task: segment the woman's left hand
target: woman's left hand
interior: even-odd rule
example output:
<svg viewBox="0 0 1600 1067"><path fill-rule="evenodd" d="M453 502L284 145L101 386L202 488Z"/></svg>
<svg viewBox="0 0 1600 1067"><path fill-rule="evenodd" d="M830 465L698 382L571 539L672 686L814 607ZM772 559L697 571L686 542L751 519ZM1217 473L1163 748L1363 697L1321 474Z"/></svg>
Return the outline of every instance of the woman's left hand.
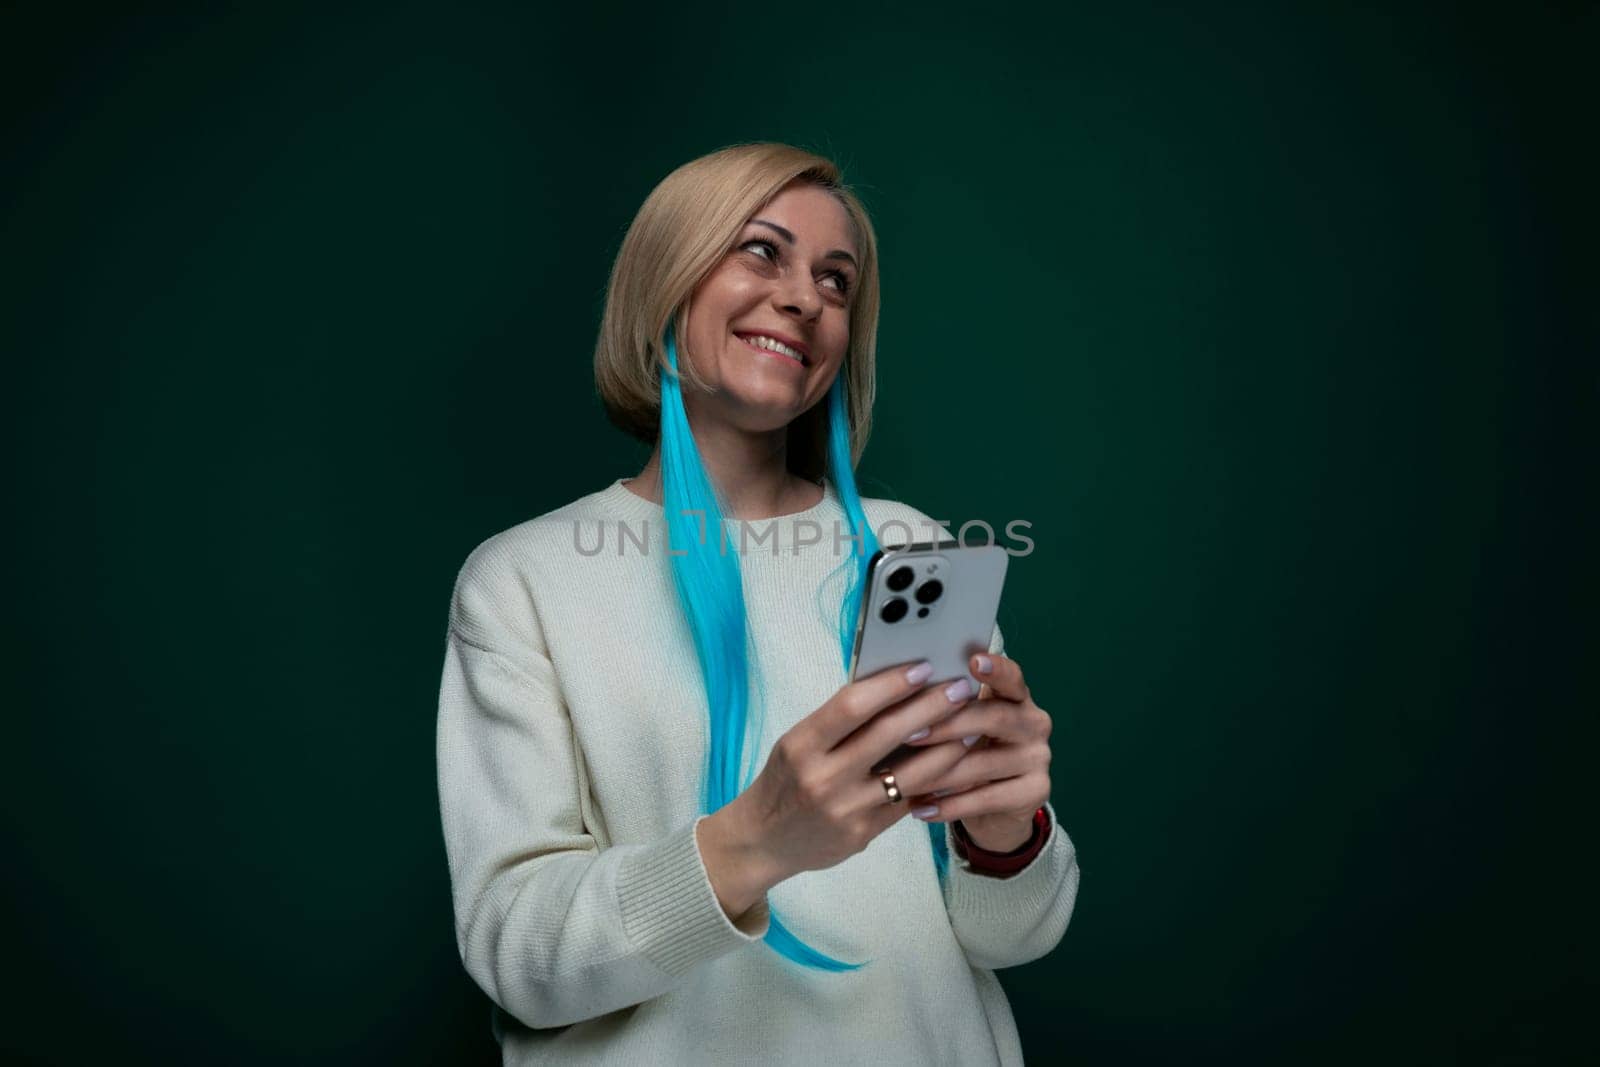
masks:
<svg viewBox="0 0 1600 1067"><path fill-rule="evenodd" d="M923 820L930 822L961 821L973 843L987 851L1006 852L1020 848L1032 837L1034 812L1049 799L1051 750L1048 742L1052 727L1051 716L1034 703L1018 663L1000 654L973 655L969 665L974 676L984 681L990 691L931 728L928 735L908 744L918 747L979 735L970 752L919 796L911 798L913 809L935 804L938 810Z"/></svg>

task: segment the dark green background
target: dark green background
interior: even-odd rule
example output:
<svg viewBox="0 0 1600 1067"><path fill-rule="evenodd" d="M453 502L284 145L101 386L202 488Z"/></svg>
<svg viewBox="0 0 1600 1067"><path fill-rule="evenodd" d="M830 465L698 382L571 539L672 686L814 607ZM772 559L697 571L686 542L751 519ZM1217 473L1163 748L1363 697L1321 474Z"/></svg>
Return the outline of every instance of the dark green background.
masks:
<svg viewBox="0 0 1600 1067"><path fill-rule="evenodd" d="M1596 700L1594 182L1597 19L1592 5L1361 12L1341 4L1201 13L1119 3L1043 14L1007 4L863 11L846 5L625 10L172 8L139 15L57 7L0 7L4 182L0 216L0 314L12 465L6 819L10 1055L67 1062L110 1047L112 1060L495 1062L486 1003L457 960L434 781L434 717L448 595L458 565L483 537L634 472L645 454L606 425L591 386L590 357L609 262L643 196L677 164L733 141L778 138L835 154L872 208L884 251L878 425L862 469L864 488L950 519L1031 520L1037 551L1014 564L1001 622L1055 728L1054 802L1082 855L1082 895L1066 939L1042 962L1002 972L1030 1059L1045 1063L1558 1061L1592 992L1591 771Z"/></svg>

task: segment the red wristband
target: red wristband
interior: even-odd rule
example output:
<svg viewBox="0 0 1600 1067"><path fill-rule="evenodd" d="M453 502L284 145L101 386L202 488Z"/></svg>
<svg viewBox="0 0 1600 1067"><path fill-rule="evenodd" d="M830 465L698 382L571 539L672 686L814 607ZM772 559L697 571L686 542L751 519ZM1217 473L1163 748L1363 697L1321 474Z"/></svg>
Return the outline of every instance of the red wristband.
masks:
<svg viewBox="0 0 1600 1067"><path fill-rule="evenodd" d="M988 851L976 845L970 837L959 819L952 824L952 833L958 855L974 869L985 873L1008 874L1021 870L1029 864L1043 848L1049 836L1051 821L1047 809L1042 805L1033 815L1033 831L1029 841L1017 849L1006 853Z"/></svg>

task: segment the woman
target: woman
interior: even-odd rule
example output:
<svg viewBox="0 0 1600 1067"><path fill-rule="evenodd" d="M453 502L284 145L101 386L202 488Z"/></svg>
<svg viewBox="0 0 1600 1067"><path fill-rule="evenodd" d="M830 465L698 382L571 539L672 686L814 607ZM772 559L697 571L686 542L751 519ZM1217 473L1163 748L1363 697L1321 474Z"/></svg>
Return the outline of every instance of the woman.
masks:
<svg viewBox="0 0 1600 1067"><path fill-rule="evenodd" d="M858 497L852 469L869 431L878 294L875 238L865 211L828 160L782 144L732 146L680 167L650 194L624 239L612 273L595 361L598 389L612 421L656 447L641 473L489 538L467 557L454 587L439 707L438 784L463 965L491 998L505 1063L855 1062L980 1064L1022 1062L1014 1021L993 969L1034 960L1056 946L1070 918L1079 877L1073 847L1048 804L1049 723L995 634L989 655L972 658L973 679L926 688L927 666L908 664L847 684L850 629L877 529L929 529L928 517L898 502ZM890 767L882 761L904 741L919 750Z"/></svg>

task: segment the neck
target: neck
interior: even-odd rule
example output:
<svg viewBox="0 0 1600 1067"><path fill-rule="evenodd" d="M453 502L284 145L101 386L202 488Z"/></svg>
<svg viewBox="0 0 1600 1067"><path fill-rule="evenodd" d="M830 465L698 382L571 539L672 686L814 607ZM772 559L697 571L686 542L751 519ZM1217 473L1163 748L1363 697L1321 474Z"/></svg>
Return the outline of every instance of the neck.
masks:
<svg viewBox="0 0 1600 1067"><path fill-rule="evenodd" d="M824 493L820 487L791 473L787 465L787 428L755 434L721 423L697 424L691 415L691 426L703 465L731 511L724 517L745 520L765 519L798 512L817 504ZM634 492L658 504L664 501L661 480L661 454L659 440L647 463L634 480L626 484Z"/></svg>

